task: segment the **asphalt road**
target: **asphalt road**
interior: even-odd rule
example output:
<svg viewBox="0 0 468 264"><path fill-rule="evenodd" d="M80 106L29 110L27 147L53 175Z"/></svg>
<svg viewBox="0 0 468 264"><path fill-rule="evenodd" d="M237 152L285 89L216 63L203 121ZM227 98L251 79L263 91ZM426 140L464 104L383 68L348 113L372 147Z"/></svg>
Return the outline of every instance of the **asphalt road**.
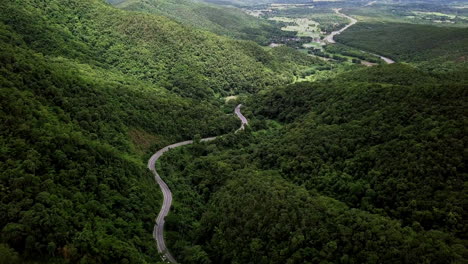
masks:
<svg viewBox="0 0 468 264"><path fill-rule="evenodd" d="M357 20L347 15L340 12L341 8L337 9L333 9L337 15L348 19L352 21L351 22L341 29L337 31L332 32L332 33L325 37L324 42L328 44L332 44L337 42L334 39L335 36L340 34L346 30L350 27L357 23ZM369 53L371 52L362 51L371 54L378 57L384 61L388 64L392 64L396 62L395 61L389 58L377 54Z"/></svg>
<svg viewBox="0 0 468 264"><path fill-rule="evenodd" d="M389 58L376 54L376 56L377 56L381 59L385 61L387 64L391 64L395 63L395 61Z"/></svg>
<svg viewBox="0 0 468 264"><path fill-rule="evenodd" d="M172 203L172 194L168 186L162 179L156 170L155 166L158 159L167 151L174 148L186 145L192 144L194 140L189 140L170 145L163 148L159 150L149 159L148 164L148 168L154 175L156 181L160 188L163 193L163 203L160 211L157 217L153 232L153 236L157 244L158 252L162 253L163 260L172 263L177 263L174 257L170 253L166 246L163 233L164 231L165 218L168 214ZM248 124L248 120L244 117L240 111L241 105L240 103L235 109L235 113L241 121L241 126L236 132L240 130L244 130L246 125ZM217 138L215 137L211 137L207 138L201 139L202 142L211 141Z"/></svg>
<svg viewBox="0 0 468 264"><path fill-rule="evenodd" d="M352 21L351 22L341 29L337 31L333 31L332 33L325 37L324 41L327 43L331 43L332 44L337 42L334 39L335 36L340 34L346 30L353 25L357 23L357 20L340 12L341 11L341 7L340 9L334 9L335 13L338 14L338 15L348 19Z"/></svg>
<svg viewBox="0 0 468 264"><path fill-rule="evenodd" d="M240 109L242 106L242 104L239 104L235 109L235 113L241 121L241 127L237 130L235 131L238 132L239 130L243 130L245 129L245 125L248 125L248 120L244 117L240 111Z"/></svg>

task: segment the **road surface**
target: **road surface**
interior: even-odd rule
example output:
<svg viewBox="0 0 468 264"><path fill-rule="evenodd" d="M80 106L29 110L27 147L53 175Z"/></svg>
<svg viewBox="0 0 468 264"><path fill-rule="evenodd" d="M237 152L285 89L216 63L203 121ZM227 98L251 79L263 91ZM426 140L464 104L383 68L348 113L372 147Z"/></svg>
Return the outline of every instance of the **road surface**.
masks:
<svg viewBox="0 0 468 264"><path fill-rule="evenodd" d="M337 9L333 9L337 15L348 19L352 21L351 22L341 29L337 31L334 31L324 38L325 43L327 43L332 44L337 42L334 39L335 36L340 34L346 30L353 25L357 23L357 20L340 12L341 10L341 8Z"/></svg>
<svg viewBox="0 0 468 264"><path fill-rule="evenodd" d="M340 34L346 30L350 27L357 23L357 20L347 15L340 12L342 9L340 8L338 9L332 9L336 12L335 13L342 17L343 17L348 19L352 21L347 25L341 29L333 32L324 38L325 45L326 44L332 44L337 42L334 39L335 36ZM389 58L377 54L369 53L371 52L362 51L378 57L384 61L388 64L392 64L396 62L395 61Z"/></svg>
<svg viewBox="0 0 468 264"><path fill-rule="evenodd" d="M167 248L165 243L163 231L164 231L165 218L168 214L172 203L172 194L168 186L162 179L156 170L155 166L156 162L163 154L171 149L182 146L192 144L194 140L189 140L170 145L163 148L159 150L149 159L148 164L148 168L154 175L156 181L160 188L163 193L163 203L160 211L156 219L154 228L153 232L153 236L157 244L158 252L162 253L163 260L172 263L177 263L174 257L170 253ZM243 130L248 123L247 119L240 113L241 103L235 109L235 113L241 121L241 126L236 132ZM200 140L203 142L211 141L217 138L215 137L206 138Z"/></svg>
<svg viewBox="0 0 468 264"><path fill-rule="evenodd" d="M395 61L389 58L376 54L373 55L380 57L379 58L383 60L388 64L392 64L396 62Z"/></svg>
<svg viewBox="0 0 468 264"><path fill-rule="evenodd" d="M236 133L241 130L243 130L245 129L245 125L249 124L248 123L248 120L244 117L240 111L240 109L242 106L242 104L239 104L235 109L235 113L241 121L241 126L237 131L236 129Z"/></svg>

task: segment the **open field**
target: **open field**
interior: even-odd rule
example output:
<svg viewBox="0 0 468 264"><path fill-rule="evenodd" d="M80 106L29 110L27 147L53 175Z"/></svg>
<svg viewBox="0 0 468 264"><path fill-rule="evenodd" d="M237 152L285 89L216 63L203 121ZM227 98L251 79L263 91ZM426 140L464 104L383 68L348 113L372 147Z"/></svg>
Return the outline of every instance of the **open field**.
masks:
<svg viewBox="0 0 468 264"><path fill-rule="evenodd" d="M293 31L297 32L297 36L300 37L304 37L319 38L320 36L320 32L319 23L315 21L311 20L307 18L299 18L277 17L271 17L273 18L269 18L269 20L280 22L288 23L289 25L282 28L282 30L287 31Z"/></svg>
<svg viewBox="0 0 468 264"><path fill-rule="evenodd" d="M460 9L444 7L439 7L420 5L374 5L370 7L352 7L346 8L345 13L346 13L355 17L360 21L367 22L383 22L406 23L416 24L437 25L456 27L466 27L468 24L468 14L464 9Z"/></svg>
<svg viewBox="0 0 468 264"><path fill-rule="evenodd" d="M263 16L267 18L279 17L296 18L306 18L313 21L317 22L320 26L320 31L328 33L343 27L348 21L347 19L340 16L335 13L332 9L332 7L325 7L327 8L313 6L315 7L311 8L311 6L303 7L299 7L294 6L278 10L271 9L270 12L263 13Z"/></svg>

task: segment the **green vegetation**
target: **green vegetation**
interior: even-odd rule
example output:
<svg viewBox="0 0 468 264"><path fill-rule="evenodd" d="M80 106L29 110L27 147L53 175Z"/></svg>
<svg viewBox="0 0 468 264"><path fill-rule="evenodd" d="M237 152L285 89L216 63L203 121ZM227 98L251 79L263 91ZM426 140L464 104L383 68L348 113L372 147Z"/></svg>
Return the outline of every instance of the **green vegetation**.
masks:
<svg viewBox="0 0 468 264"><path fill-rule="evenodd" d="M168 17L187 25L210 31L217 34L233 37L238 39L251 40L263 45L268 45L274 39L283 36L288 36L289 34L281 31L279 26L264 20L259 19L249 15L239 9L231 7L225 7L188 0L152 0L148 1L136 0L126 0L122 1L118 1L116 6L123 9L151 13Z"/></svg>
<svg viewBox="0 0 468 264"><path fill-rule="evenodd" d="M370 6L348 6L346 12L356 17L361 21L370 22L384 22L403 23L420 24L444 26L455 27L466 27L468 24L468 13L465 9L455 8L445 1L440 1L437 3L429 3L425 1L422 1L418 3L407 2L409 3L400 3L396 4L389 2L385 4L377 4Z"/></svg>
<svg viewBox="0 0 468 264"><path fill-rule="evenodd" d="M318 27L318 23L314 21L310 20L306 18L299 18L295 19L284 17L271 17L270 20L282 22L286 23L289 25L282 28L283 31L290 31L297 32L297 36L301 37L305 37L318 38L319 36Z"/></svg>
<svg viewBox="0 0 468 264"><path fill-rule="evenodd" d="M275 21L280 24L283 32L289 32L290 36L283 36L274 40L273 43L278 44L283 44L297 49L301 49L305 51L315 49L322 50L322 39L333 31L337 30L345 26L349 21L345 18L341 17L334 12L331 7L324 7L314 5L310 4L273 4L265 6L246 8L247 12L264 18L270 21Z"/></svg>
<svg viewBox="0 0 468 264"><path fill-rule="evenodd" d="M325 46L325 51L329 54L339 54L347 57L352 59L355 58L364 61L372 63L382 63L383 61L378 57L374 55L362 51L358 49L347 46L340 43L335 43L337 44L329 45Z"/></svg>
<svg viewBox="0 0 468 264"><path fill-rule="evenodd" d="M307 19L312 20L319 24L320 30L323 34L328 34L345 26L349 22L347 19L337 15L332 9L334 7L326 5L323 6L319 4L317 5L305 6L301 6L297 7L295 6L276 9L272 9L272 13L265 13L265 16L270 17L275 16L279 16L298 19Z"/></svg>
<svg viewBox="0 0 468 264"><path fill-rule="evenodd" d="M397 23L358 23L343 33L336 37L337 41L350 46L380 54L398 61L425 61L441 57L445 60L456 60L466 61L465 57L468 52L468 29L464 28L455 28Z"/></svg>
<svg viewBox="0 0 468 264"><path fill-rule="evenodd" d="M222 5L245 6L249 6L265 4L270 3L275 1L271 0L261 0L257 1L245 0L204 0L204 2L214 3L217 4Z"/></svg>
<svg viewBox="0 0 468 264"><path fill-rule="evenodd" d="M468 35L466 28L396 23L378 23L371 19L355 25L337 38L343 43L322 47L310 44L320 31L333 31L346 21L332 13L333 3L318 4L313 8L276 5L267 17L285 17L275 24L246 15L237 9L186 0L111 0L119 9L103 0L25 0L3 2L0 17L0 263L162 263L152 236L154 221L162 200L160 191L146 165L147 158L158 148L183 140L225 134L211 143L199 143L169 151L156 166L173 192L174 202L168 217L165 235L169 248L180 263L467 263L468 255L466 144L468 71L466 61ZM451 9L422 7L405 10L419 16L444 16L451 21L466 15L461 11L453 18ZM245 104L242 111L250 121L246 131L233 133L240 123L231 113L237 103ZM359 62L378 62L372 51L407 63L364 67ZM362 6L362 2L342 2L345 11ZM270 42L287 42L289 47L261 47ZM279 28L302 31L300 40ZM291 29L293 21L302 25ZM241 5L248 1L233 1Z"/></svg>
<svg viewBox="0 0 468 264"><path fill-rule="evenodd" d="M437 229L463 236L466 227L462 220L464 213L460 206L465 202L462 194L464 173L463 152L464 139L463 135L465 98L464 86L450 80L450 76L430 75L407 66L391 65L346 73L336 79L336 84L325 87L321 85L297 85L273 92L264 97L262 104L269 107L258 108L258 113L288 122L293 121L286 135L260 149L269 155L268 162L263 166L270 168L279 167L286 177L294 181L339 199L351 206L399 219L407 225L421 224L426 230ZM347 89L342 89L341 82L347 83ZM447 220L456 215L457 220L453 222ZM280 152L275 159L275 149ZM280 149L275 146L289 146ZM311 161L304 157L314 157Z"/></svg>
<svg viewBox="0 0 468 264"><path fill-rule="evenodd" d="M161 195L145 165L146 158L151 151L171 143L192 137L196 134L208 136L226 133L237 128L237 120L220 109L221 102L214 96L244 91L251 92L277 84L294 80L294 75L313 66L316 61L289 49L290 54L304 59L296 63L296 57L275 57L275 50L266 51L252 42L236 41L188 28L163 17L118 10L98 0L68 1L66 5L57 0L47 2L30 0L19 2L5 2L0 17L0 96L2 104L0 110L1 127L0 131L0 207L4 213L0 218L1 261L9 263L35 261L47 263L156 263L159 259L151 235Z"/></svg>
<svg viewBox="0 0 468 264"><path fill-rule="evenodd" d="M213 144L198 145L172 152L162 158L162 171L175 195L174 212L168 219L170 246L183 263L339 263L463 263L468 256L466 245L466 213L462 207L466 202L465 165L463 161L463 147L467 142L463 134L465 121L466 93L458 81L451 81L451 75L430 74L411 67L397 64L363 69L342 74L333 80L292 85L262 93L249 103L253 112L243 110L252 120L251 125L254 130L220 139ZM268 129L266 118L274 118L286 125Z"/></svg>
<svg viewBox="0 0 468 264"><path fill-rule="evenodd" d="M293 63L281 63L253 42L240 42L187 28L166 18L139 13L120 11L96 0L78 1L71 1L68 6L50 4L46 6L32 0L22 5L11 3L6 5L1 16L5 24L25 38L25 42L38 52L59 56L67 56L79 62L113 70L174 91L184 96L195 98L207 98L217 94L223 95L245 91L252 92L270 86L291 81L293 77L291 72L298 69ZM311 59L309 64L301 67L307 68L314 63Z"/></svg>
<svg viewBox="0 0 468 264"><path fill-rule="evenodd" d="M236 126L232 117L227 117L211 104L203 104L166 93L134 80L102 70L97 70L64 58L48 58L27 49L24 42L16 35L4 30L1 34L16 46L11 46L3 42L0 49L1 73L0 80L2 105L0 112L2 127L0 134L0 179L2 215L0 219L2 243L7 243L10 251L19 252L24 259L46 260L55 257L74 263L80 261L87 263L113 263L126 260L131 263L147 263L158 259L151 236L152 225L160 199L159 192L136 150L137 141L129 135L134 131L157 136L147 148L154 149L171 142L192 136L192 132L204 135L230 130Z"/></svg>

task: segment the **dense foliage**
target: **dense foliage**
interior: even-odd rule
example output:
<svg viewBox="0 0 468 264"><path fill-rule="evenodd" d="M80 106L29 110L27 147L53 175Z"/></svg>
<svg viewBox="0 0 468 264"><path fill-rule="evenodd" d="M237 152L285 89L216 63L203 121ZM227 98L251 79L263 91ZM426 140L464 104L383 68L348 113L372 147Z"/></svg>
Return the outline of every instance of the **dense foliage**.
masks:
<svg viewBox="0 0 468 264"><path fill-rule="evenodd" d="M132 264L158 260L151 236L152 224L160 198L159 192L138 154L184 138L189 138L195 133L210 135L232 130L236 127L233 117L229 117L212 105L188 100L111 72L97 69L63 58L47 58L28 49L20 37L4 29L1 35L6 37L0 49L1 123L0 142L0 184L1 188L0 203L2 214L0 220L2 243L6 243L25 258L44 259L56 256L73 262L82 261L86 263L105 263L128 260Z"/></svg>
<svg viewBox="0 0 468 264"><path fill-rule="evenodd" d="M249 15L239 9L231 7L226 7L198 2L191 0L153 0L149 1L135 0L126 0L124 1L118 1L116 6L128 10L138 11L152 13L167 16L186 25L193 26L197 28L210 31L217 34L233 37L238 39L251 40L263 45L268 45L274 39L284 36L288 36L292 34L281 30L279 26L274 24L270 21L259 19Z"/></svg>
<svg viewBox="0 0 468 264"><path fill-rule="evenodd" d="M325 46L324 50L330 54L339 54L344 56L369 62L378 64L383 62L380 58L374 55L362 51L358 49L347 46L340 43L335 43L337 44L329 45ZM316 49L311 53L318 53Z"/></svg>
<svg viewBox="0 0 468 264"><path fill-rule="evenodd" d="M256 75L255 71L264 71L264 77L270 75L264 65L271 62L271 67L281 67L270 54L251 43L234 41L192 31L164 18L131 14L114 9L99 1L68 1L67 6L58 1L24 1L20 2L10 1L1 6L5 11L0 14L0 95L2 104L0 110L1 127L0 131L0 207L3 213L0 218L1 260L10 263L34 260L47 262L116 263L139 263L158 262L158 257L151 234L160 199L159 192L144 164L148 151L198 134L204 136L224 133L237 127L234 117L221 112L218 103L207 95L213 92L207 83L220 87L219 93L228 87L236 88L243 77L250 87L254 82L241 72ZM172 44L178 39L182 39L180 33L193 42L184 53ZM204 62L206 72L198 73L192 66ZM196 57L202 58L185 65L184 60ZM145 37L136 28L141 26L146 27ZM188 98L209 98L204 101ZM257 84L259 89L267 84ZM154 37L163 34L164 38Z"/></svg>
<svg viewBox="0 0 468 264"><path fill-rule="evenodd" d="M406 225L419 224L428 229L439 229L461 235L466 233L467 227L462 219L466 218L461 205L465 203L464 188L465 167L463 159L463 147L466 143L463 134L465 118L466 99L465 86L422 74L409 67L395 65L367 70L360 81L355 79L359 72L353 72L354 83L349 83L345 90L339 85L298 85L282 90L276 90L266 96L259 113L288 122L299 119L288 128L288 134L262 148L257 155L264 161L264 168L278 167L295 182L320 191L344 201L350 205L403 220ZM368 75L373 75L372 85L367 83L370 79ZM304 112L310 113L302 118ZM275 146L287 146L279 149Z"/></svg>
<svg viewBox="0 0 468 264"><path fill-rule="evenodd" d="M398 61L424 61L433 59L439 57L456 61L466 62L466 55L468 52L468 28L458 28L444 27L398 23L358 23L342 34L336 37L337 41L350 46L380 54Z"/></svg>
<svg viewBox="0 0 468 264"><path fill-rule="evenodd" d="M1 88L0 179L2 215L0 219L1 260L10 263L29 260L93 263L143 263L159 261L150 233L160 200L159 191L145 167L144 159L149 151L197 134L203 136L222 134L236 127L235 119L219 109L219 103L212 95L240 91L253 91L293 79L293 75L312 66L316 61L305 56L300 67L292 59L278 58L253 43L235 41L187 28L166 18L121 11L97 0L77 1L29 1L4 1L0 15L0 84Z"/></svg>
<svg viewBox="0 0 468 264"><path fill-rule="evenodd" d="M466 204L466 170L463 154L466 138L463 134L466 117L463 111L466 107L466 86L450 80L447 75L432 75L407 66L397 64L354 71L331 80L315 83L301 83L265 92L250 103L254 113L249 118L261 118L250 122L254 129L266 128L268 124L263 118L273 118L283 122L284 126L226 137L211 145L201 145L169 154L162 163L163 173L175 193L174 215L168 217L169 237L174 250L184 263L357 263L463 263L468 256L466 247L467 217L462 205Z"/></svg>
<svg viewBox="0 0 468 264"><path fill-rule="evenodd" d="M333 31L343 28L350 21L346 18L342 17L338 15L332 10L333 6L330 6L329 3L317 3L309 7L305 7L301 6L294 7L273 9L271 12L265 13L265 17L274 17L276 16L294 18L308 18L318 23L321 31L325 34L329 34Z"/></svg>
<svg viewBox="0 0 468 264"><path fill-rule="evenodd" d="M190 27L194 26L229 36L263 42L271 37L283 37L271 24L241 15L238 10L181 0L129 1L127 8L147 13L117 9L103 0L24 0L3 2L0 17L0 250L0 263L156 263L160 261L152 235L154 221L163 197L145 165L149 154L165 145L186 139L225 134L235 130L240 122L230 112L240 101L249 107L242 109L251 122L246 131L228 134L209 144L197 142L193 145L168 152L157 165L175 195L165 234L170 249L181 263L465 263L467 258L467 198L465 145L467 69L462 55L466 52L466 30L395 24L357 24L353 34L364 36L358 40L343 34L343 40L350 45L409 61L436 59L411 65L396 64L369 68L323 61L288 47L267 48L250 41L235 40ZM340 44L323 49L335 60L353 58L372 60L367 53ZM385 33L394 34L397 28L419 39L413 42L402 34L396 34L403 45L393 45ZM317 82L285 85L309 77ZM323 16L323 25L334 19L330 11ZM226 104L222 96L242 94ZM415 53L409 42L423 49ZM167 17L185 16L178 22ZM329 31L338 26L329 24Z"/></svg>
<svg viewBox="0 0 468 264"><path fill-rule="evenodd" d="M269 65L280 62L253 42L242 42L236 41L186 27L164 17L140 13L123 11L112 7L98 0L87 0L83 1L69 0L64 4L56 0L51 0L46 3L42 1L29 0L20 2L8 1L3 7L4 11L0 15L0 21L24 38L25 42L34 50L41 53L67 57L82 63L113 70L174 91L184 96L195 98L208 98L216 94L225 94L245 91L251 92L280 83L289 82L293 79L292 71L309 68L316 61L309 59L308 64L299 66L294 63L286 62L278 69L272 70Z"/></svg>

